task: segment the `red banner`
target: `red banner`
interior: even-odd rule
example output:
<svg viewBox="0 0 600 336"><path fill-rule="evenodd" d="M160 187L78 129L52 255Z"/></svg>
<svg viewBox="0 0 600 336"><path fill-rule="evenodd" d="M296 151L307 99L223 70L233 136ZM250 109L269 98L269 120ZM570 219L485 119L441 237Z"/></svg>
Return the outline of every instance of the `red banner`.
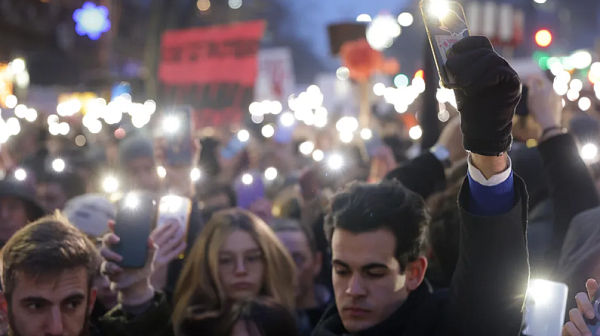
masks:
<svg viewBox="0 0 600 336"><path fill-rule="evenodd" d="M226 125L232 123L241 122L252 100L253 89L257 74L257 55L265 25L263 21L252 21L232 25L169 31L162 36L162 57L159 67L159 78L164 85L165 101L172 104L191 104L195 109L195 123L197 127Z"/></svg>

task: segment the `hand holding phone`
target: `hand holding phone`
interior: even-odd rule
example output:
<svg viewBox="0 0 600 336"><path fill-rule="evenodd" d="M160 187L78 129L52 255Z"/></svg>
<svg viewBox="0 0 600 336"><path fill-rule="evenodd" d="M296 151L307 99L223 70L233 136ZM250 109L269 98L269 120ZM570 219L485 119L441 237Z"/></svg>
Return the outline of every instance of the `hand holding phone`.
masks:
<svg viewBox="0 0 600 336"><path fill-rule="evenodd" d="M163 114L161 133L165 140L164 159L166 164L170 166L177 166L184 165L191 166L195 164L194 160L196 152L196 147L194 141L192 132L193 126L192 114L193 110L188 106L178 106L171 111Z"/></svg>
<svg viewBox="0 0 600 336"><path fill-rule="evenodd" d="M471 36L470 34L465 15L464 10L458 2L440 1L422 0L420 6L427 33L442 84L446 88L457 88L457 83L453 75L446 70L446 61L453 56L451 49L454 44L465 37Z"/></svg>
<svg viewBox="0 0 600 336"><path fill-rule="evenodd" d="M563 328L563 336L575 336L584 335L589 332L592 336L600 335L600 304L597 297L598 283L594 279L589 279L586 283L587 293L581 292L575 296L578 309L572 309L569 313L570 321L565 324Z"/></svg>
<svg viewBox="0 0 600 336"><path fill-rule="evenodd" d="M110 232L103 237L103 246L100 251L100 254L104 260L101 267L101 273L107 277L111 283L111 288L119 292L119 302L124 305L129 306L138 306L143 305L151 301L154 296L154 290L149 283L150 278L153 272L152 261L154 259L155 251L154 245L149 239L145 242L146 250L146 256L143 268L123 268L119 265L125 258L111 249L122 241L115 233L115 221L109 221L108 225Z"/></svg>
<svg viewBox="0 0 600 336"><path fill-rule="evenodd" d="M159 204L156 229L151 234L151 238L159 248L156 262L159 264L167 264L171 261L177 258L183 258L183 253L186 247L189 224L192 207L192 202L189 198L171 195L161 197Z"/></svg>
<svg viewBox="0 0 600 336"><path fill-rule="evenodd" d="M118 241L110 246L110 249L122 258L117 264L120 268L143 268L146 264L148 252L148 243L150 234L156 223L156 203L150 195L141 193L128 193L117 205L116 219L114 226L114 235L118 237Z"/></svg>

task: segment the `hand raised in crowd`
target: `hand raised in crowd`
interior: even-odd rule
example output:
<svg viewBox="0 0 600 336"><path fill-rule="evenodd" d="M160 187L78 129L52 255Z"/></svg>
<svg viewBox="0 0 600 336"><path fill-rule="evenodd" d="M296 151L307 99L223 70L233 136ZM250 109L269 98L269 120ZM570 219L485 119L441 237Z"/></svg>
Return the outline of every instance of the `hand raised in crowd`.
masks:
<svg viewBox="0 0 600 336"><path fill-rule="evenodd" d="M173 166L166 164L165 151L166 153L166 139L163 137L157 137L155 140L154 149L156 162L160 164L165 168L166 174L164 180L168 191L175 195L189 197L193 197L194 193L193 184L189 178L191 171L199 161L201 149L200 143L198 139L194 139L193 142L194 153L192 156L192 161L189 165L185 164L183 165Z"/></svg>
<svg viewBox="0 0 600 336"><path fill-rule="evenodd" d="M496 156L508 150L512 143L512 121L516 107L521 99L521 84L520 79L515 70L511 68L507 61L495 52L489 39L482 36L474 36L464 38L453 45L451 49L454 55L447 60L446 67L456 80L458 87L454 90L461 121L461 128L463 136L463 146L467 151L486 156Z"/></svg>
<svg viewBox="0 0 600 336"><path fill-rule="evenodd" d="M99 252L104 260L101 268L102 274L106 275L111 282L111 289L119 292L119 302L126 306L137 306L142 305L151 300L154 296L154 290L150 283L150 278L153 272L153 263L157 248L150 238L148 241L148 251L145 266L140 269L128 269L122 268L116 264L123 259L122 256L114 252L110 249L111 245L118 243L120 238L114 234L115 221L109 221L108 225L110 230L103 238L103 246Z"/></svg>
<svg viewBox="0 0 600 336"><path fill-rule="evenodd" d="M587 293L581 292L575 296L578 308L572 308L569 312L570 321L564 325L562 335L565 336L593 336L587 325L584 318L591 319L595 318L595 311L591 302L599 286L595 279L589 279L586 284Z"/></svg>
<svg viewBox="0 0 600 336"><path fill-rule="evenodd" d="M460 117L456 117L447 122L436 145L444 146L449 152L449 160L453 163L459 162L462 159L466 157L466 152L463 147L462 140L462 134L460 128Z"/></svg>
<svg viewBox="0 0 600 336"><path fill-rule="evenodd" d="M529 89L528 97L523 97L523 99L527 99L528 107L530 113L541 127L542 131L549 130L553 130L560 133L560 129L562 113L562 109L561 97L554 91L552 84L548 79L542 76L531 76L527 79L526 83ZM545 135L550 135L547 131Z"/></svg>
<svg viewBox="0 0 600 336"><path fill-rule="evenodd" d="M167 283L168 266L171 262L179 257L185 251L187 244L185 238L185 230L177 219L172 219L164 225L155 229L151 234L150 238L158 248L154 260L154 271L151 277L151 284L156 289L164 289Z"/></svg>

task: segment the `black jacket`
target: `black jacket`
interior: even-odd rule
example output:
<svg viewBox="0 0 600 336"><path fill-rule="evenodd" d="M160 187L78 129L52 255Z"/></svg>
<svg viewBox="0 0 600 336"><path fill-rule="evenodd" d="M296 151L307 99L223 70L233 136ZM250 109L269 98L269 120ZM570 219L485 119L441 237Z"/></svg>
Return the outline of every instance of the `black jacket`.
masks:
<svg viewBox="0 0 600 336"><path fill-rule="evenodd" d="M467 178L463 184L459 197L461 221L461 235L459 259L449 291L432 292L427 282L423 283L391 317L377 325L352 336L424 336L453 335L502 336L519 335L522 322L522 312L529 276L525 233L527 221L527 193L523 181L515 175L515 205L509 213L493 217L479 217L471 215L465 209L470 193ZM330 307L314 332L312 336L341 336L347 334L335 306Z"/></svg>

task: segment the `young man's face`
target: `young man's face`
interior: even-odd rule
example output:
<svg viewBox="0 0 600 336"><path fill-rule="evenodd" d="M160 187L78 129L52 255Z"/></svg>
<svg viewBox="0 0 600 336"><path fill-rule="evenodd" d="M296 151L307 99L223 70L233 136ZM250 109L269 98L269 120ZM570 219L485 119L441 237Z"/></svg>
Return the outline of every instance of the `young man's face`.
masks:
<svg viewBox="0 0 600 336"><path fill-rule="evenodd" d="M411 279L411 284L407 284L407 277L401 273L400 266L394 255L396 244L396 239L390 231L382 229L375 231L356 234L342 229L335 229L332 238L333 285L338 312L347 331L353 333L375 326L385 320L398 309L408 296L409 287L414 287L415 283Z"/></svg>
<svg viewBox="0 0 600 336"><path fill-rule="evenodd" d="M78 336L87 334L89 313L92 309L96 295L95 289L89 290L86 269L82 267L71 270L66 270L54 277L35 279L17 272L15 286L9 306L9 318L11 331L14 336L38 336L42 335L53 336Z"/></svg>
<svg viewBox="0 0 600 336"><path fill-rule="evenodd" d="M276 233L279 239L286 248L292 257L295 263L297 272L297 283L298 287L297 294L300 302L301 298L307 295L314 295L314 282L315 278L319 273L321 269L321 256L311 251L306 237L304 233L299 231L284 231ZM298 307L301 308L310 308L308 307Z"/></svg>
<svg viewBox="0 0 600 336"><path fill-rule="evenodd" d="M6 242L13 236L15 232L24 227L28 223L27 208L25 202L19 199L12 197L0 197L0 242Z"/></svg>
<svg viewBox="0 0 600 336"><path fill-rule="evenodd" d="M46 210L52 213L56 210L62 210L68 200L68 198L63 189L58 183L43 183L38 185L37 190L37 199Z"/></svg>
<svg viewBox="0 0 600 336"><path fill-rule="evenodd" d="M133 188L153 192L159 191L160 186L160 181L158 176L154 159L150 157L141 157L129 161L127 165L127 173Z"/></svg>

